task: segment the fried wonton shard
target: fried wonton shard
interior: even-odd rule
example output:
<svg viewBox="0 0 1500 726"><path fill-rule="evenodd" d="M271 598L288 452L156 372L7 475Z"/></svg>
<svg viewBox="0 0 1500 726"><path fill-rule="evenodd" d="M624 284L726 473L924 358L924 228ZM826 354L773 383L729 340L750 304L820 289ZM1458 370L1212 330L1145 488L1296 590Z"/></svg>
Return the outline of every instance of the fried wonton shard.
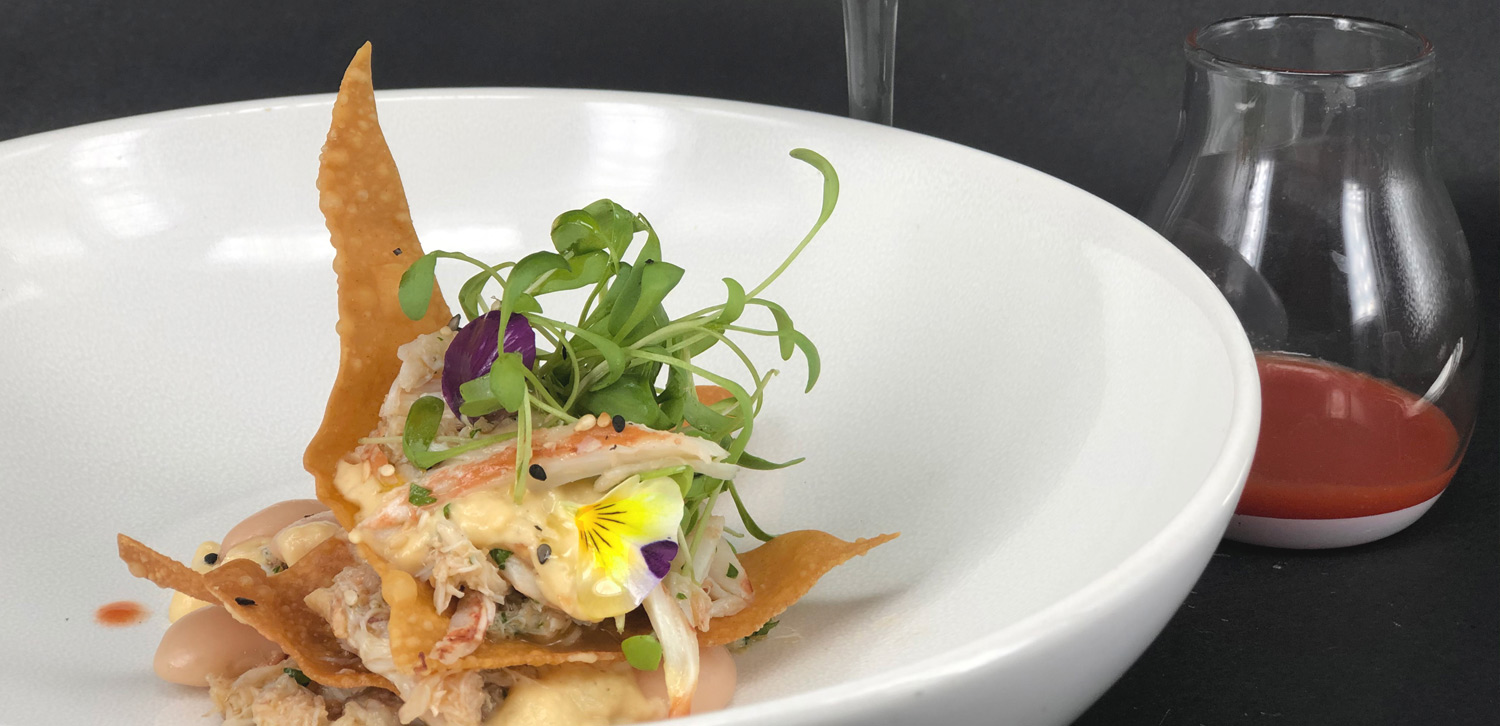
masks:
<svg viewBox="0 0 1500 726"><path fill-rule="evenodd" d="M359 49L346 71L333 110L330 128L321 155L317 184L320 205L335 251L334 269L338 280L340 362L337 377L331 390L322 423L304 453L304 467L316 478L318 498L333 511L345 529L352 529L357 508L342 497L332 483L337 462L376 427L383 397L400 368L396 348L421 334L431 333L449 321L450 314L435 284L427 315L415 322L402 313L397 294L402 273L423 251L415 232L397 167L378 122L370 65L371 47L368 43Z"/></svg>
<svg viewBox="0 0 1500 726"><path fill-rule="evenodd" d="M328 585L339 572L356 563L349 544L341 538L333 538L324 542L287 570L268 576L257 562L246 560L230 561L206 574L203 578L215 596L237 619L252 626L263 636L279 645L308 677L320 684L344 688L377 687L394 690L386 679L367 670L356 655L343 649L326 621L305 604L305 597L312 591Z"/></svg>

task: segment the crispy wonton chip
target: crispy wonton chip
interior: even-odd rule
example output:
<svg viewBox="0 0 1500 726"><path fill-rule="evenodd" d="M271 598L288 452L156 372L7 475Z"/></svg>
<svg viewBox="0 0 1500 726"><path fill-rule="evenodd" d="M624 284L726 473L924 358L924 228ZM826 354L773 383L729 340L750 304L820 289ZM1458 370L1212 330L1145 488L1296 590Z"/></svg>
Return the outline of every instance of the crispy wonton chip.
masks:
<svg viewBox="0 0 1500 726"><path fill-rule="evenodd" d="M620 647L621 638L604 631L585 631L577 641L565 646L536 644L521 640L482 642L475 652L448 666L426 661L424 656L447 631L449 617L432 610L432 589L406 572L386 566L381 572L383 597L391 607L390 628L393 659L398 669L409 670L426 667L436 670L464 670L551 665L571 662L594 663L623 659Z"/></svg>
<svg viewBox="0 0 1500 726"><path fill-rule="evenodd" d="M375 687L395 690L386 679L367 670L356 655L343 649L326 621L304 603L304 599L311 591L329 585L338 573L357 562L348 543L340 538L332 538L321 544L288 569L275 575L267 575L258 563L250 560L233 560L207 573L203 578L214 595L209 599L220 601L239 620L250 625L294 659L304 674L320 684L342 688Z"/></svg>
<svg viewBox="0 0 1500 726"><path fill-rule="evenodd" d="M211 603L217 602L204 580L204 575L169 557L155 551L138 541L120 533L117 538L119 556L126 563L131 574L136 577L147 579L162 588L179 591L191 597Z"/></svg>
<svg viewBox="0 0 1500 726"><path fill-rule="evenodd" d="M899 533L847 542L818 530L800 530L781 535L755 549L737 555L754 588L754 597L745 609L737 614L712 620L709 631L698 636L701 645L723 645L750 636L805 595L822 576L835 567L897 537Z"/></svg>
<svg viewBox="0 0 1500 726"><path fill-rule="evenodd" d="M820 578L835 567L899 536L894 533L848 543L822 531L804 530L782 535L738 557L756 591L750 604L738 614L713 620L709 631L698 636L702 645L724 645L751 635L810 591ZM411 671L426 661L423 657L447 631L448 617L431 609L432 589L401 570L384 566L381 571L383 595L392 608L390 627L393 657L398 668ZM489 669L528 665L537 666L573 662L608 662L622 659L619 637L595 630L570 646L539 646L520 641L484 642L477 651L447 668L426 664L437 669ZM638 632L633 627L627 634Z"/></svg>
<svg viewBox="0 0 1500 726"><path fill-rule="evenodd" d="M378 123L370 66L371 46L367 43L360 49L346 70L332 113L332 121L321 156L317 184L321 206L336 254L334 266L338 281L340 367L326 406L323 422L304 453L304 466L316 479L318 498L333 511L346 530L352 529L357 508L339 493L332 482L337 462L376 427L381 404L401 365L395 350L421 334L433 332L448 322L450 314L435 284L426 316L414 322L402 313L397 294L402 274L423 252L412 224L404 190L393 158Z"/></svg>

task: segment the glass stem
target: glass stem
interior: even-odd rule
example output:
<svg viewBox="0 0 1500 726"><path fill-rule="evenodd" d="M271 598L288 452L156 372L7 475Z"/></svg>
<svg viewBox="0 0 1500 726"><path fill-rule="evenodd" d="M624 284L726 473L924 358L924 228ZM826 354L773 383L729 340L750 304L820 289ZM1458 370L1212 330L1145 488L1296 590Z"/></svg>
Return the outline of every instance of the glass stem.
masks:
<svg viewBox="0 0 1500 726"><path fill-rule="evenodd" d="M891 125L893 116L893 86L896 21L898 0L844 0L844 7L850 116L856 119Z"/></svg>

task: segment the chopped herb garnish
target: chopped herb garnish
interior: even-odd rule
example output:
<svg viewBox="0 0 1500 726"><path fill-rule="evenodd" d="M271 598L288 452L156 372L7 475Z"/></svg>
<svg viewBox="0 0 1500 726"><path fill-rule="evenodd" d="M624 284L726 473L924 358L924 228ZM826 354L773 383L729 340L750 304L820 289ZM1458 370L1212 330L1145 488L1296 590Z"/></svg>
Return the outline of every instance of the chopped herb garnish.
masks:
<svg viewBox="0 0 1500 726"><path fill-rule="evenodd" d="M294 680L298 685L306 687L310 685L311 681L300 669L288 667L283 669L283 672Z"/></svg>
<svg viewBox="0 0 1500 726"><path fill-rule="evenodd" d="M506 561L511 557L513 553L505 549L496 548L489 551L489 556L499 569L504 569Z"/></svg>
<svg viewBox="0 0 1500 726"><path fill-rule="evenodd" d="M622 641L621 648L628 662L633 668L643 671L655 671L660 665L662 654L662 648L655 635L643 635L633 636Z"/></svg>
<svg viewBox="0 0 1500 726"><path fill-rule="evenodd" d="M445 519L451 519L451 503L449 503L444 506L442 511Z"/></svg>
<svg viewBox="0 0 1500 726"><path fill-rule="evenodd" d="M763 639L779 624L778 620L773 619L768 621L760 628L750 635L737 641L731 646L731 650L737 651Z"/></svg>
<svg viewBox="0 0 1500 726"><path fill-rule="evenodd" d="M279 563L273 567L271 571L272 574L276 574L284 571L288 569L288 565L284 563Z"/></svg>
<svg viewBox="0 0 1500 726"><path fill-rule="evenodd" d="M738 577L739 573L738 569L732 564L729 564L727 571L727 578L734 579Z"/></svg>
<svg viewBox="0 0 1500 726"><path fill-rule="evenodd" d="M409 491L408 502L415 506L425 506L435 503L437 500L432 494L431 490L414 483L409 486Z"/></svg>
<svg viewBox="0 0 1500 726"><path fill-rule="evenodd" d="M676 593L676 599L681 600L686 600L689 596L685 593Z"/></svg>

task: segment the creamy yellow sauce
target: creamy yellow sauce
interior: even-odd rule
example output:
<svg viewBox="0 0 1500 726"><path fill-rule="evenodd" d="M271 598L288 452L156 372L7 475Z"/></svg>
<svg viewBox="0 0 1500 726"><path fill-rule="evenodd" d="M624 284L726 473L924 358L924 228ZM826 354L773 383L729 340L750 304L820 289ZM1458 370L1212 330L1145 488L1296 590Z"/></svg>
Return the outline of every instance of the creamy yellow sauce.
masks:
<svg viewBox="0 0 1500 726"><path fill-rule="evenodd" d="M338 524L330 520L321 519L290 524L271 537L264 536L251 537L220 553L213 565L205 561L205 556L220 551L220 543L207 540L198 546L188 566L196 572L205 573L232 560L248 559L266 568L277 562L293 565L318 545L342 531ZM168 609L169 622L175 622L187 614L212 604L175 591Z"/></svg>
<svg viewBox="0 0 1500 726"><path fill-rule="evenodd" d="M458 529L478 550L504 549L513 553L511 561L530 566L544 602L577 617L576 564L580 546L570 518L577 507L600 499L592 477L542 490L529 490L518 504L508 486L486 486L446 502L447 516L440 505L427 507L425 516L377 527L366 520L380 521L377 515L409 497L409 486L385 484L368 462L339 462L333 483L344 497L359 506L358 521L350 540L368 545L390 565L419 577L426 566L428 555L440 540L437 530L445 521ZM545 544L551 551L546 563L540 561L539 550ZM616 587L612 582L601 582L596 587Z"/></svg>
<svg viewBox="0 0 1500 726"><path fill-rule="evenodd" d="M667 716L666 702L643 695L628 665L600 666L578 664L569 664L544 669L536 679L521 679L511 688L501 706L484 722L484 726L550 726L556 724L575 726L600 726L656 720Z"/></svg>
<svg viewBox="0 0 1500 726"><path fill-rule="evenodd" d="M181 592L174 591L168 610L168 617L170 622L175 622L182 617L194 611L210 605L210 603L194 598ZM189 563L189 567L196 572L205 573L214 567L205 561L205 556L218 551L220 543L212 541L205 541L199 545Z"/></svg>

